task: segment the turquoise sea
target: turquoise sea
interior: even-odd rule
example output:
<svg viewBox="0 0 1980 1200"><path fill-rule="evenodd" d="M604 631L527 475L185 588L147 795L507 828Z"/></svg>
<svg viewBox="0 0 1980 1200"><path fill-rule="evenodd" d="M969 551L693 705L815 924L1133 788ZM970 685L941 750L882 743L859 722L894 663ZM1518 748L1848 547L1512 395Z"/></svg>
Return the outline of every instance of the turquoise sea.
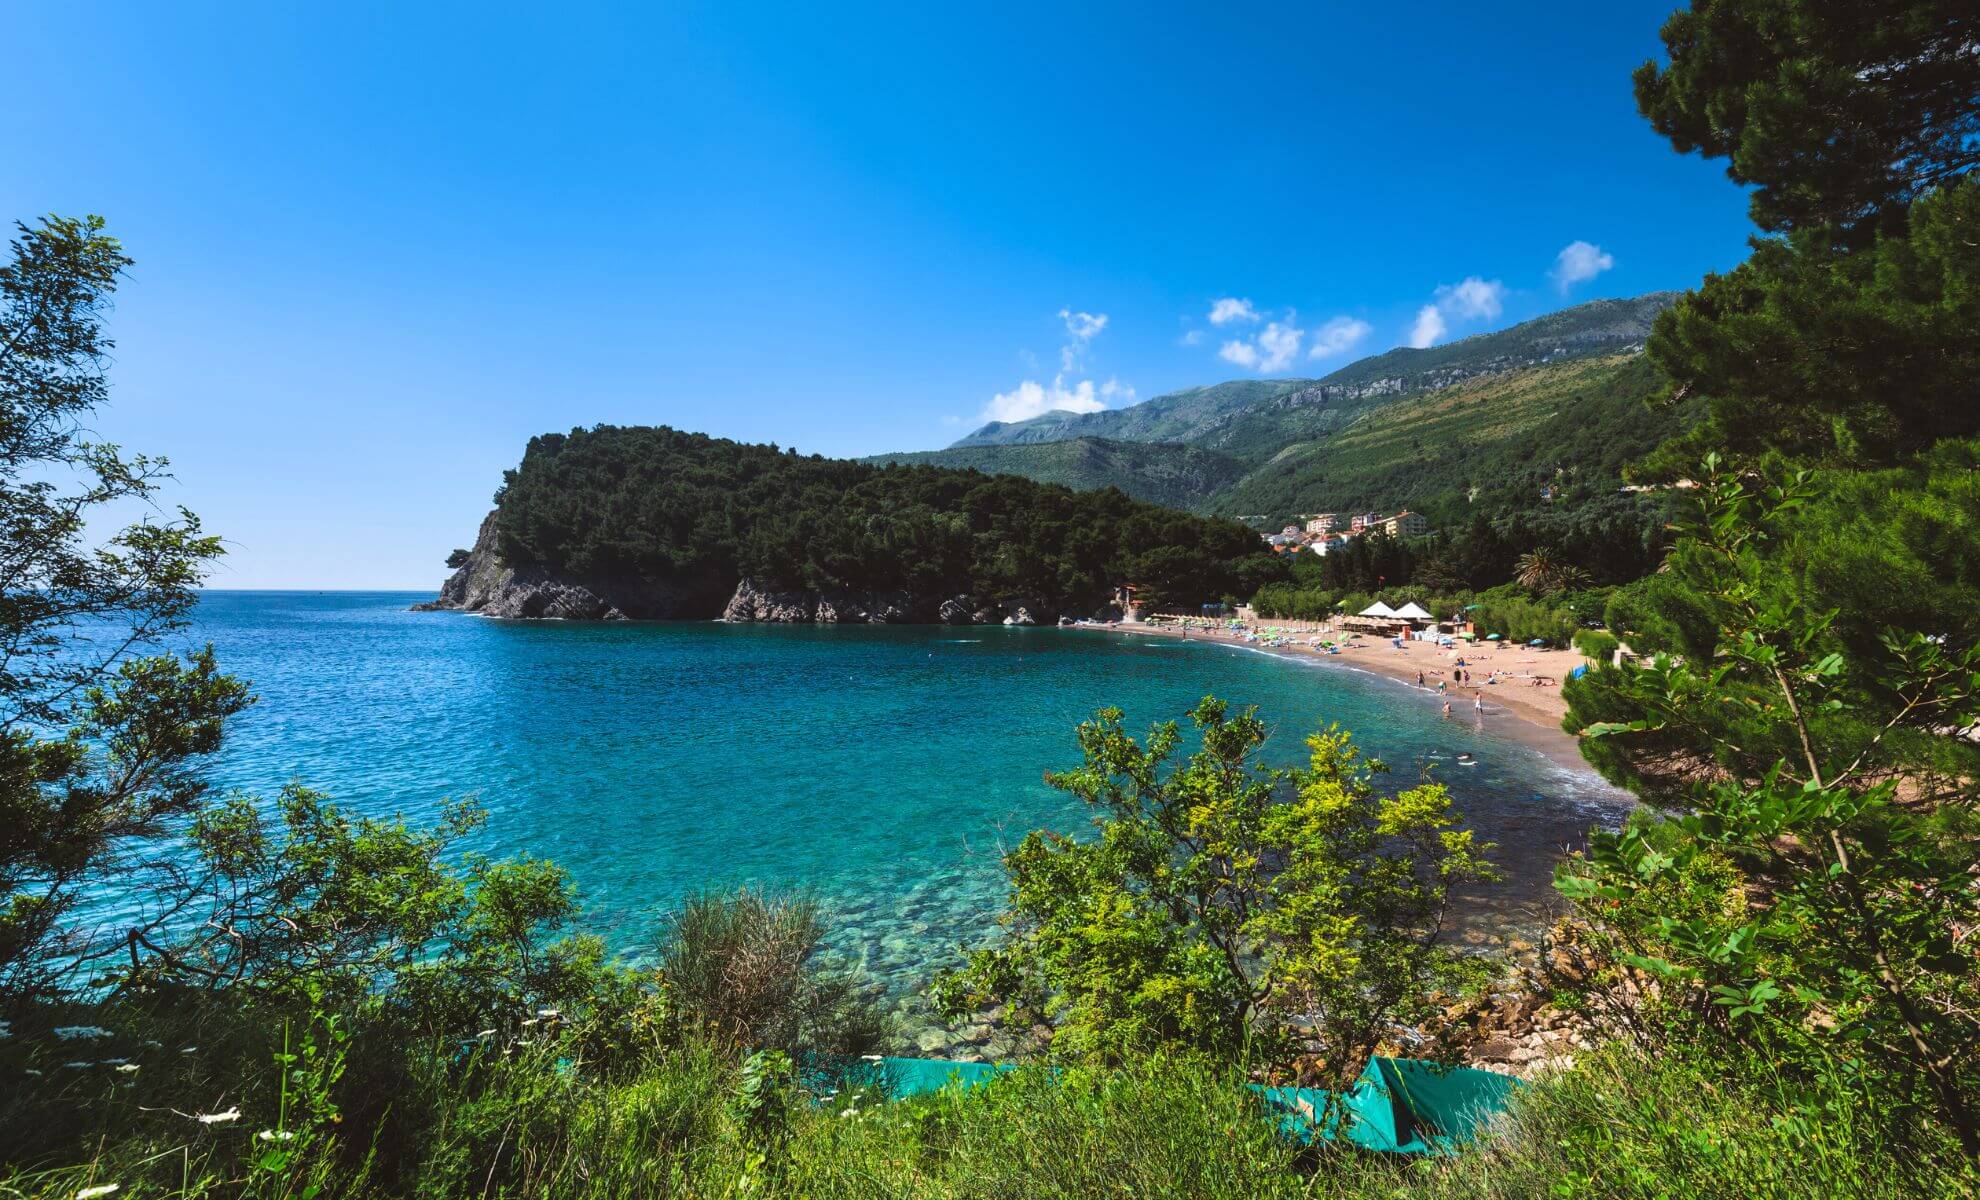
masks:
<svg viewBox="0 0 1980 1200"><path fill-rule="evenodd" d="M1627 798L1516 739L1511 724L1442 719L1432 695L1332 663L1290 661L1229 646L1103 632L1060 629L728 626L724 624L513 622L407 610L427 594L208 592L187 641L212 641L225 668L251 681L260 700L233 728L215 771L222 785L264 795L298 779L363 812L431 816L445 797L474 797L491 813L475 849L549 857L569 868L581 888L589 923L632 959L649 953L669 905L698 890L749 884L811 891L835 916L835 946L902 991L987 928L1002 896L998 852L1037 826L1076 831L1087 821L1078 804L1042 784L1042 772L1078 763L1073 726L1106 704L1124 709L1133 727L1180 716L1206 692L1259 707L1274 723L1273 758L1295 760L1305 733L1329 720L1344 724L1406 784L1427 768L1448 783L1467 817L1494 843L1511 883L1471 906L1470 931L1482 937L1533 919L1552 858L1594 823L1620 820ZM1481 760L1469 769L1452 762L1464 750Z"/></svg>

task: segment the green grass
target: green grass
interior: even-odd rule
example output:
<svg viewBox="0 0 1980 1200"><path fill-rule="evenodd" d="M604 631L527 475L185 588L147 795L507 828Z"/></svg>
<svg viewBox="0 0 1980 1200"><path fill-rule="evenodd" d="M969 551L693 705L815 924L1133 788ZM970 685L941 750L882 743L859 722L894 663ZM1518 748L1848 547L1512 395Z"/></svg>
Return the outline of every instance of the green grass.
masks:
<svg viewBox="0 0 1980 1200"><path fill-rule="evenodd" d="M745 1105L736 1056L631 1027L489 1043L463 1055L455 1039L414 1045L381 1026L353 1025L342 1077L331 1088L341 1120L314 1126L298 1114L322 1071L302 1060L288 1079L289 1119L281 1119L283 1023L265 1012L237 1019L217 1010L125 1008L90 1015L118 1031L89 1056L132 1058L139 1071L49 1069L75 1045L52 1042L37 1024L19 1021L0 1058L11 1088L0 1104L0 1196L72 1197L89 1187L118 1183L117 1197L556 1197L675 1197L1160 1198L1313 1197L1334 1200L1509 1200L1516 1197L1609 1197L1654 1200L1754 1197L1838 1200L1969 1194L1979 1180L1932 1131L1899 1127L1866 1098L1840 1088L1793 1087L1753 1060L1726 1063L1665 1052L1649 1060L1612 1048L1527 1093L1494 1139L1450 1160L1390 1160L1338 1149L1304 1153L1280 1141L1240 1080L1200 1065L1159 1061L1128 1072L1015 1073L986 1088L890 1105L841 1096L823 1107L782 1089ZM182 1114L235 1108L241 1119L205 1127ZM280 1143L256 1135L285 1125L298 1136ZM287 1025L291 1050L301 1044L302 1024Z"/></svg>

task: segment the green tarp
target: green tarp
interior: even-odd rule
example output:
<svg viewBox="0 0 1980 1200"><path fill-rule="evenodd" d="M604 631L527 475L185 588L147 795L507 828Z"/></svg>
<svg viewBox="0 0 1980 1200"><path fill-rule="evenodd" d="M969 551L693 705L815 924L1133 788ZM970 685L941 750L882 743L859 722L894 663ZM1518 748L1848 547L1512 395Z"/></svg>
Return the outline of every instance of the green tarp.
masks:
<svg viewBox="0 0 1980 1200"><path fill-rule="evenodd" d="M1373 1058L1350 1093L1337 1105L1328 1105L1329 1093L1317 1089L1256 1087L1276 1113L1282 1134L1305 1143L1337 1138L1345 1115L1347 1140L1372 1151L1407 1154L1445 1154L1482 1133L1505 1107L1518 1082L1495 1073L1416 1060ZM874 1089L893 1099L904 1099L953 1087L969 1088L986 1084L999 1074L1013 1069L1012 1065L913 1058L868 1058L835 1073L829 1084L834 1090Z"/></svg>

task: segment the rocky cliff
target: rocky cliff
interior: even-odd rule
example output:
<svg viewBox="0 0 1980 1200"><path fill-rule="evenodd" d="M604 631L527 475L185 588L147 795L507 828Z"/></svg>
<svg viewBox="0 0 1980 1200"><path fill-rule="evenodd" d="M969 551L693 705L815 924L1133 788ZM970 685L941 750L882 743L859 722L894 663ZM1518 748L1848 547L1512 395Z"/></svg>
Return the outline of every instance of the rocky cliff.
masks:
<svg viewBox="0 0 1980 1200"><path fill-rule="evenodd" d="M446 580L437 600L413 606L418 611L459 610L495 617L595 620L705 618L719 613L729 590L726 582L712 575L700 578L658 580L623 576L562 576L537 567L514 568L502 561L496 549L496 513L491 512L483 523L467 561Z"/></svg>
<svg viewBox="0 0 1980 1200"><path fill-rule="evenodd" d="M777 589L749 580L718 577L665 580L625 577L564 577L538 567L513 568L501 560L496 548L496 513L488 514L466 562L446 580L437 599L413 606L416 611L465 611L493 617L590 620L719 618L738 623L1050 624L1062 617L1118 618L1120 610L1112 601L1066 612L1035 600L990 602L964 595L917 595L902 591Z"/></svg>

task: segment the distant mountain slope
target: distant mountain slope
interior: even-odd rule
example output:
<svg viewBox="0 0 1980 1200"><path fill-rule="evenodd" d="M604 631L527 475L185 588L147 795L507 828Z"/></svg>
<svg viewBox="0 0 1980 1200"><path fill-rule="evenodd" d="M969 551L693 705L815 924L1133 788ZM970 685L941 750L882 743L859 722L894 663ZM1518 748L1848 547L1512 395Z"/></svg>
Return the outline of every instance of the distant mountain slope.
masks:
<svg viewBox="0 0 1980 1200"><path fill-rule="evenodd" d="M1554 498L1614 494L1624 468L1679 430L1679 415L1650 409L1645 401L1660 389L1661 377L1641 354L1563 360L1501 373L1395 400L1331 437L1293 446L1268 460L1208 506L1218 512L1275 515L1309 511L1413 508L1444 524L1473 511L1521 511L1543 506L1542 489L1552 489Z"/></svg>
<svg viewBox="0 0 1980 1200"><path fill-rule="evenodd" d="M1073 440L981 446L961 446L945 450L881 455L863 461L882 464L897 463L975 469L994 474L1011 474L1078 489L1116 486L1134 499L1177 507L1189 507L1234 485L1245 472L1244 465L1231 456L1186 445L1121 441L1082 436Z"/></svg>
<svg viewBox="0 0 1980 1200"><path fill-rule="evenodd" d="M1444 387L1472 378L1545 363L1634 348L1647 337L1653 318L1676 299L1678 292L1664 292L1623 300L1595 300L1501 330L1426 349L1399 348L1352 363L1319 380L1242 380L1166 394L1127 408L1087 414L1052 412L1022 422L986 424L951 447L1029 444L1093 437L1140 442L1180 442L1235 455L1242 460L1262 461L1295 443L1328 435L1350 424L1364 412L1398 397Z"/></svg>
<svg viewBox="0 0 1980 1200"><path fill-rule="evenodd" d="M1252 406L1310 385L1311 380L1239 380L1166 394L1129 407L1087 414L1053 411L1021 422L991 422L953 444L950 448L1064 441L1085 437L1142 442L1189 442L1220 426Z"/></svg>

